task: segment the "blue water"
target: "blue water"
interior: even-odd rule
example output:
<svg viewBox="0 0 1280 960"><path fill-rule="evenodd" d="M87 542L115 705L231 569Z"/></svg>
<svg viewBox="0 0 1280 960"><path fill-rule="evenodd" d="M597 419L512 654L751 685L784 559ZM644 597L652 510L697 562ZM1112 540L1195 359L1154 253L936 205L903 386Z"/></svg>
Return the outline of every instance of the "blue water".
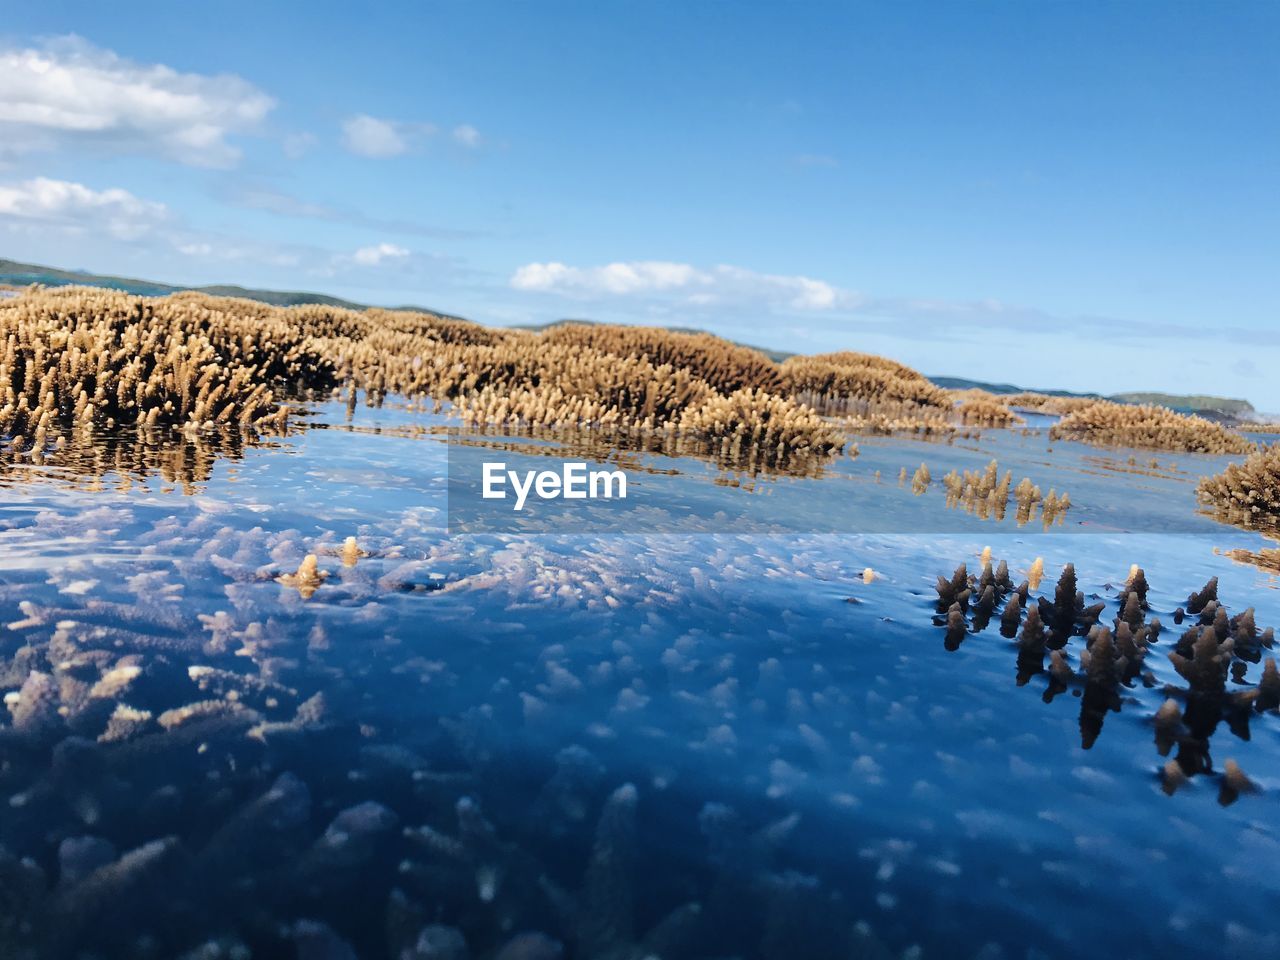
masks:
<svg viewBox="0 0 1280 960"><path fill-rule="evenodd" d="M430 956L439 937L461 936L472 957L580 957L1009 956L1272 956L1280 716L1255 714L1246 741L1222 723L1209 741L1214 770L1166 796L1151 718L1172 688L1185 686L1165 657L1180 634L1172 613L1212 575L1231 614L1255 606L1259 626L1280 624L1276 580L1219 552L1265 542L1196 513L1193 481L1225 460L1048 444L1045 432L997 431L951 444L870 437L814 477L735 477L705 460L626 453L652 508L723 518L722 532L507 534L449 533L446 419L397 407L319 407L310 429L215 463L210 476L184 484L153 477L84 479L26 463L6 472L0 494L0 689L17 692L35 669L54 679L58 711L34 727L0 726L1 876L0 941L4 956L172 956L205 944L206 956ZM1044 674L1018 685L1016 647L993 626L946 650L932 582L965 561L976 574L984 545L1020 579L1043 556L1048 598L1064 563L1074 562L1087 603L1114 598L1135 561L1151 581L1150 606L1167 630L1145 659L1151 678L1124 689L1089 749L1083 748L1081 684L1047 700ZM1043 487L1069 491L1073 505L1060 527L983 519L946 505L940 479L949 469L981 469L991 458ZM1260 789L1220 805L1221 768L1230 757ZM313 553L326 577L310 595L277 582ZM119 704L152 715L120 739L98 742ZM787 531L770 535L727 533L744 510ZM935 481L919 496L897 476L924 461ZM95 699L90 688L122 664L138 674ZM514 463L546 464L508 437L502 454ZM365 554L351 567L338 554L350 535ZM202 703L189 719L164 712Z"/></svg>

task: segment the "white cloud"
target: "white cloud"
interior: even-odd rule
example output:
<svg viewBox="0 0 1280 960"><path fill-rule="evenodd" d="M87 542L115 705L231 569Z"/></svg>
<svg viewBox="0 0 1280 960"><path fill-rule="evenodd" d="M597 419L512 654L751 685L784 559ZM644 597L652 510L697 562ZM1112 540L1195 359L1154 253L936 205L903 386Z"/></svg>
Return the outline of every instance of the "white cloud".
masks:
<svg viewBox="0 0 1280 960"><path fill-rule="evenodd" d="M349 152L369 158L385 158L399 156L409 152L422 141L441 132L434 124L402 121L375 117L367 114L359 114L346 119L342 126L342 144ZM479 130L470 124L459 124L447 133L455 143L470 149L479 148L485 141Z"/></svg>
<svg viewBox="0 0 1280 960"><path fill-rule="evenodd" d="M249 209L265 211L283 216L329 220L337 219L337 213L323 205L302 200L294 196L265 187L246 186L231 192L229 199L236 204Z"/></svg>
<svg viewBox="0 0 1280 960"><path fill-rule="evenodd" d="M66 139L95 140L138 151L158 152L195 166L228 167L239 161L240 150L227 141L228 136L253 130L276 105L273 99L239 76L181 73L161 64L139 64L73 36L57 39L40 48L0 48L0 144L14 152L53 148Z"/></svg>
<svg viewBox="0 0 1280 960"><path fill-rule="evenodd" d="M181 234L170 237L173 249L185 257L208 263L251 263L257 266L288 268L300 267L307 258L315 259L316 252L307 248L291 248L259 243L255 240L241 240L213 234Z"/></svg>
<svg viewBox="0 0 1280 960"><path fill-rule="evenodd" d="M7 185L0 185L0 217L53 225L74 230L96 229L105 231L118 239L135 240L147 234L168 215L164 204L141 199L129 192L119 188L96 190L79 183L41 177Z"/></svg>
<svg viewBox="0 0 1280 960"><path fill-rule="evenodd" d="M464 146L471 148L477 147L481 144L482 138L480 133L475 127L468 124L463 124L455 127L452 134L455 141Z"/></svg>
<svg viewBox="0 0 1280 960"><path fill-rule="evenodd" d="M349 118L342 124L343 144L347 150L358 155L373 158L386 158L400 155L410 151L416 140L433 135L436 131L435 126L427 123L407 122L377 118L364 113Z"/></svg>
<svg viewBox="0 0 1280 960"><path fill-rule="evenodd" d="M405 248L394 244L386 242L357 249L351 257L352 262L362 266L376 266L388 260L397 260L409 257L410 251Z"/></svg>
<svg viewBox="0 0 1280 960"><path fill-rule="evenodd" d="M660 261L630 261L583 268L552 262L527 264L517 269L510 280L510 285L517 290L553 293L580 299L601 299L616 297L674 298L695 306L752 303L803 310L824 310L858 305L857 295L816 279L797 275L766 274L723 264L703 270L688 264Z"/></svg>
<svg viewBox="0 0 1280 960"><path fill-rule="evenodd" d="M394 122L375 118L367 115L359 115L346 120L343 125L343 144L349 151L366 157L388 157L402 154L408 150L408 144L399 132Z"/></svg>

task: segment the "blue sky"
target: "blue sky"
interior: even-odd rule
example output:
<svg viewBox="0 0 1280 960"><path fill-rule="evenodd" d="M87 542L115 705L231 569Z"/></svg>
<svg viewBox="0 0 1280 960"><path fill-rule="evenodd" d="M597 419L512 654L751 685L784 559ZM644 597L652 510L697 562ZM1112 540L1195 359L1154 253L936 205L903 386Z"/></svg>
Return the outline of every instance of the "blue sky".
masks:
<svg viewBox="0 0 1280 960"><path fill-rule="evenodd" d="M377 304L418 303L490 323L540 322L566 317L704 327L751 343L803 352L845 348L883 352L932 373L1109 392L1143 388L1246 396L1267 411L1280 405L1280 110L1280 3L729 3L307 4L113 5L46 2L10 8L0 29L0 256L183 283L225 282L330 292Z"/></svg>

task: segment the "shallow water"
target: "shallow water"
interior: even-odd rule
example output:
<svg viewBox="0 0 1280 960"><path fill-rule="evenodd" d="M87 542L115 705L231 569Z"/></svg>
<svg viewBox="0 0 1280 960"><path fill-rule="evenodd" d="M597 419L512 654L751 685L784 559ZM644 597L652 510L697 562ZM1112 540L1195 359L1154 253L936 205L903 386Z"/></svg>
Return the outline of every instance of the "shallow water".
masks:
<svg viewBox="0 0 1280 960"><path fill-rule="evenodd" d="M169 957L206 944L204 955L361 957L449 956L432 924L459 930L472 956L572 957L1014 956L1272 955L1280 716L1254 714L1245 740L1224 722L1211 736L1213 770L1166 797L1151 718L1180 678L1165 657L1179 634L1172 612L1214 575L1231 614L1255 606L1259 626L1280 624L1276 580L1215 551L1264 543L1196 513L1193 484L1225 460L1048 444L1046 432L996 431L950 444L871 437L814 476L741 477L698 458L624 453L642 510L572 533L518 535L449 532L449 458L499 448L512 465L545 466L527 438L445 437L446 420L409 408L320 406L306 431L214 461L195 477L84 481L27 463L0 478L0 685L17 709L47 698L50 709L0 728L0 846L0 955ZM1144 565L1164 633L1145 661L1151 680L1120 689L1119 711L1094 712L1081 684L1047 699L1045 674L1018 685L1016 647L993 626L947 651L932 583L989 545L1019 579L1042 556L1049 598L1063 563L1074 562L1086 600L1114 600L1134 562ZM986 519L947 504L940 480L949 469L982 469L993 458L1019 478L1072 495L1062 524ZM1231 757L1261 790L1221 806L1218 772ZM312 593L278 583L311 552L327 577ZM925 462L935 480L919 495L897 477ZM367 554L348 567L339 552L350 535ZM109 721L121 703L151 718ZM51 678L42 693L27 680L34 669Z"/></svg>

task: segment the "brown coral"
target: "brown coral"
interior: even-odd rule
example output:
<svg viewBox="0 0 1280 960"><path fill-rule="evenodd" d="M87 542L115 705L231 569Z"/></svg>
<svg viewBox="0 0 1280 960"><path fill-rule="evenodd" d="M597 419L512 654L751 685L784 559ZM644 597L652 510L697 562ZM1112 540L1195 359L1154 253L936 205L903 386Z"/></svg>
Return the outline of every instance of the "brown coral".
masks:
<svg viewBox="0 0 1280 960"><path fill-rule="evenodd" d="M1238 433L1205 418L1178 413L1166 407L1155 405L1131 405L1099 400L1071 412L1050 429L1050 439L1077 440L1097 446L1116 446L1215 454L1246 454L1256 448L1254 444Z"/></svg>
<svg viewBox="0 0 1280 960"><path fill-rule="evenodd" d="M1228 465L1222 473L1203 479L1198 486L1198 498L1224 521L1249 529L1280 530L1280 444L1273 444L1255 452L1242 462Z"/></svg>

